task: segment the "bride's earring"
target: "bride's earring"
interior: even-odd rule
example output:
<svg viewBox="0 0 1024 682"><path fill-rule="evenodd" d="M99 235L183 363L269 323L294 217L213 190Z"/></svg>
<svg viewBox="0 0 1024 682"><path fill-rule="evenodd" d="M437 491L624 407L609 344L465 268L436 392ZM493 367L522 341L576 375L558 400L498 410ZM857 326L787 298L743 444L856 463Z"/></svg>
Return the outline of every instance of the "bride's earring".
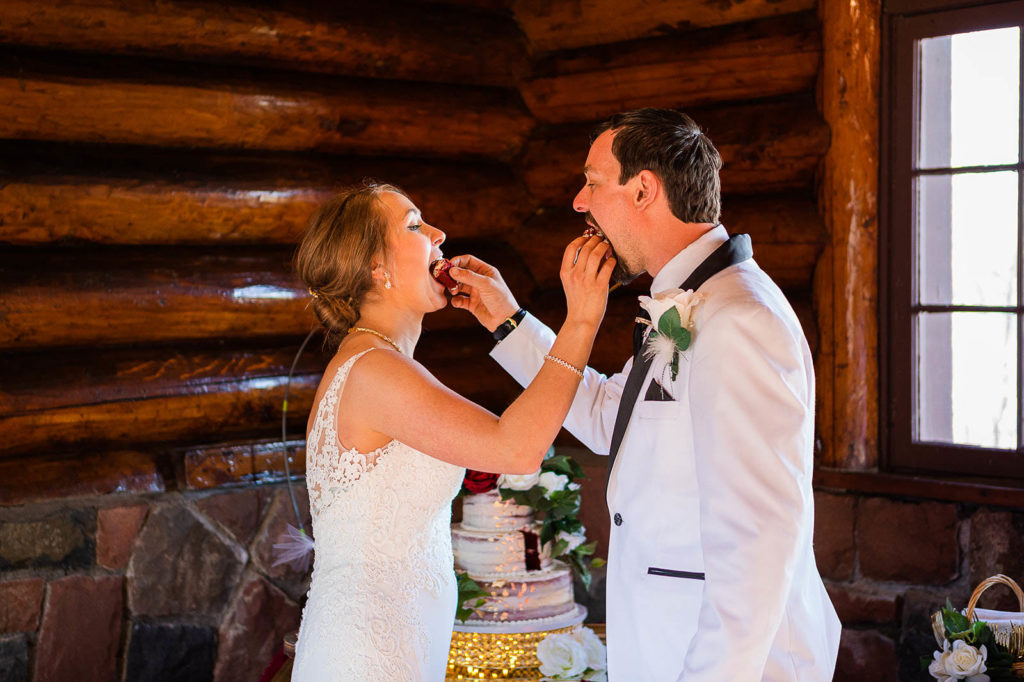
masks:
<svg viewBox="0 0 1024 682"><path fill-rule="evenodd" d="M385 283L384 285L385 289L391 289L392 287L391 281L390 278L389 273L385 272L384 274L385 278Z"/></svg>

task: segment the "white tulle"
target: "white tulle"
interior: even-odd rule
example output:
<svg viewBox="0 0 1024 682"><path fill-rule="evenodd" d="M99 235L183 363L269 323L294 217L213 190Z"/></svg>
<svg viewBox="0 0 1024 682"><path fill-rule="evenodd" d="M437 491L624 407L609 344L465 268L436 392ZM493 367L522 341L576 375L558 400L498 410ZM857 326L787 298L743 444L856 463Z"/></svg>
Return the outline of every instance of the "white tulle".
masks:
<svg viewBox="0 0 1024 682"><path fill-rule="evenodd" d="M284 533L278 536L278 541L272 545L274 559L273 566L288 564L298 571L303 573L308 570L314 547L314 541L301 530L288 523Z"/></svg>
<svg viewBox="0 0 1024 682"><path fill-rule="evenodd" d="M450 536L451 502L460 487L465 470L425 455L395 440L368 454L341 446L336 427L338 402L347 374L362 353L347 360L332 380L319 405L307 439L306 472L315 542L313 575L298 639L293 679L307 681L416 681L441 682L444 678L457 598Z"/></svg>

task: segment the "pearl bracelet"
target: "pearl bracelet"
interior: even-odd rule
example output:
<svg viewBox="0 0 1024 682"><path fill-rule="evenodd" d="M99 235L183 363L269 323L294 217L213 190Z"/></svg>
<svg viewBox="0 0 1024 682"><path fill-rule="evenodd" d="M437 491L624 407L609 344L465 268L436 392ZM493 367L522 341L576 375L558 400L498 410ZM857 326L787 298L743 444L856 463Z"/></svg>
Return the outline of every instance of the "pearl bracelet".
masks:
<svg viewBox="0 0 1024 682"><path fill-rule="evenodd" d="M583 372L566 361L560 358L548 354L544 356L544 360L552 362L574 373L581 381L584 377Z"/></svg>

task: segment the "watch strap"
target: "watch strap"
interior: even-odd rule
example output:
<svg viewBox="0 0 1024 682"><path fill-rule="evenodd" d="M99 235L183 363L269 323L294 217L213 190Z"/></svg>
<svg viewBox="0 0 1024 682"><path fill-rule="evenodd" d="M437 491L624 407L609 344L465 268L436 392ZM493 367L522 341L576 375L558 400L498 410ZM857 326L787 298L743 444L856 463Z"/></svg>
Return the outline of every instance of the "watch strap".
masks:
<svg viewBox="0 0 1024 682"><path fill-rule="evenodd" d="M525 309L521 308L499 325L492 334L495 341L499 342L511 333L522 321L526 315Z"/></svg>

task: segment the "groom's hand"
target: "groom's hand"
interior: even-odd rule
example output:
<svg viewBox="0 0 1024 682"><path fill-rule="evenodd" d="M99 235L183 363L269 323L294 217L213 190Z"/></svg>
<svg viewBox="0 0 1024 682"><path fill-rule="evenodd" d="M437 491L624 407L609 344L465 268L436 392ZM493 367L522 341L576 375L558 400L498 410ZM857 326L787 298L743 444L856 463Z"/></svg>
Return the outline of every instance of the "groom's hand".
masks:
<svg viewBox="0 0 1024 682"><path fill-rule="evenodd" d="M518 311L519 307L513 295L496 268L471 255L460 255L451 259L453 266L448 272L458 283L458 289L453 295L451 303L453 307L464 309L472 313L483 326L492 332L503 322Z"/></svg>

